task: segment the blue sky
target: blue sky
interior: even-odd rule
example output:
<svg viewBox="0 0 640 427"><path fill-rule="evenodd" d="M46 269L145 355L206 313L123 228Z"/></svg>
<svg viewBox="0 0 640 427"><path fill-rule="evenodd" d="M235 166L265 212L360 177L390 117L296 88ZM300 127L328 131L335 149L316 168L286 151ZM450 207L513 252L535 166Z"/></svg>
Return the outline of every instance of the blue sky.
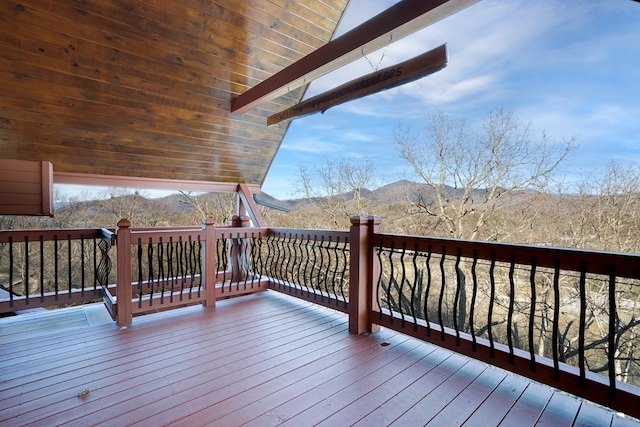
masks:
<svg viewBox="0 0 640 427"><path fill-rule="evenodd" d="M311 166L322 161L367 156L383 171L381 178L384 183L411 177L397 154L392 132L400 126L419 131L431 114L440 111L465 119L470 126L479 121L491 110L502 108L511 110L519 120L531 123L536 132L545 131L557 140L576 135L578 147L564 164L562 172L570 180L577 180L585 172L613 160L640 162L640 3L629 0L551 0L535 1L513 0L482 0L476 4L417 33L396 42L312 83L307 98L374 70L369 62L382 68L398 63L445 43L448 49L448 66L442 71L412 83L335 107L324 113L293 120L263 186L263 191L280 199L294 198L291 182L302 165ZM351 0L341 28L343 32L390 6L395 0Z"/></svg>

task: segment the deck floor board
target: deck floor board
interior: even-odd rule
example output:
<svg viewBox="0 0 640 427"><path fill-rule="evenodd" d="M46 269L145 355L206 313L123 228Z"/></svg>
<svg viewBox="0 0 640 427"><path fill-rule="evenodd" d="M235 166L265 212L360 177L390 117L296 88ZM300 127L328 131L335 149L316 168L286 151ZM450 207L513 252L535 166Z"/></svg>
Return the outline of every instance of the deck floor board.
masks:
<svg viewBox="0 0 640 427"><path fill-rule="evenodd" d="M136 317L132 326L123 329L77 307L53 311L31 312L0 320L0 426L55 425L219 426L324 425L480 425L639 425L634 420L452 352L385 329L373 335L349 335L346 315L269 290L259 294L218 301L214 311L193 306Z"/></svg>

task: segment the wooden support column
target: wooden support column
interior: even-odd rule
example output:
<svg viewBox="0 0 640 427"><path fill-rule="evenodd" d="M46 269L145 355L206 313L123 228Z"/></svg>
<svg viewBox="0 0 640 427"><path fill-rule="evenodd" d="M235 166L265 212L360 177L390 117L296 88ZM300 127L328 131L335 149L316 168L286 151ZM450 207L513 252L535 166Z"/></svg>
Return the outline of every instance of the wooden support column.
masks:
<svg viewBox="0 0 640 427"><path fill-rule="evenodd" d="M247 184L242 183L238 184L237 192L241 202L238 211L238 215L242 216L247 214L255 227L267 227L266 222L263 217L258 206L253 198L253 194Z"/></svg>
<svg viewBox="0 0 640 427"><path fill-rule="evenodd" d="M213 310L215 307L216 296L215 298L216 274L217 270L216 257L216 232L213 218L206 217L203 221L203 228L205 231L205 242L204 253L202 253L204 269L203 273L205 292L205 298L204 307L209 310Z"/></svg>
<svg viewBox="0 0 640 427"><path fill-rule="evenodd" d="M374 257L372 236L374 232L380 232L380 218L375 216L357 216L351 218L350 239L350 280L349 303L349 331L354 334L371 333L379 330L379 326L373 324L372 311L374 287L374 281L379 275L379 266Z"/></svg>
<svg viewBox="0 0 640 427"><path fill-rule="evenodd" d="M131 222L127 219L122 219L117 223L116 234L117 256L117 268L116 301L117 305L116 312L116 320L118 326L124 326L132 324L132 271L131 248Z"/></svg>

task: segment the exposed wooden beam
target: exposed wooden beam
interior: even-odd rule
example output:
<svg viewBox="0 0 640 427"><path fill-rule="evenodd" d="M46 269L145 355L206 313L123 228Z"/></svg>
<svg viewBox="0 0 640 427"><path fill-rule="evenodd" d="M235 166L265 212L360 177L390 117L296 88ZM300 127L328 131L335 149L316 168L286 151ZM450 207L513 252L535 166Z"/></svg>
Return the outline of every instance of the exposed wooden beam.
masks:
<svg viewBox="0 0 640 427"><path fill-rule="evenodd" d="M259 105L285 94L290 91L357 59L363 55L374 51L417 31L480 1L481 0L403 0L348 32L323 46L238 96L232 103L231 113L242 114Z"/></svg>
<svg viewBox="0 0 640 427"><path fill-rule="evenodd" d="M330 91L317 95L281 112L269 117L267 121L267 125L275 124L287 119L299 117L318 112L324 113L327 109L340 104L408 83L443 69L447 63L446 44L399 64L394 65L348 82Z"/></svg>
<svg viewBox="0 0 640 427"><path fill-rule="evenodd" d="M54 171L54 184L68 184L89 186L121 187L125 188L146 189L195 191L210 192L222 192L235 193L238 189L238 183L234 183L161 179L141 177L134 177L77 173ZM244 184L250 193L258 195L261 191L260 186L255 184Z"/></svg>
<svg viewBox="0 0 640 427"><path fill-rule="evenodd" d="M246 209L249 216L254 227L265 227L267 226L266 222L253 198L253 193L247 184L242 184L238 184L238 194L240 198L245 209Z"/></svg>

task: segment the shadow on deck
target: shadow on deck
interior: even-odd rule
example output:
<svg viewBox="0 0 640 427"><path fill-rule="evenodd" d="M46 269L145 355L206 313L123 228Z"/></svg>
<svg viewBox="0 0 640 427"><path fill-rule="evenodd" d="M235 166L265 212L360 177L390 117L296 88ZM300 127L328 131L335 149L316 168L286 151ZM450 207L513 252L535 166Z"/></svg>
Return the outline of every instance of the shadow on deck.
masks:
<svg viewBox="0 0 640 427"><path fill-rule="evenodd" d="M349 335L346 315L269 290L261 293L217 302L215 312L196 306L142 316L126 329L118 329L98 305L26 314L0 320L0 425L183 425L258 426L281 425L373 426L384 425L526 425L607 426L638 425L636 421L521 377L452 352L385 329L373 335Z"/></svg>

